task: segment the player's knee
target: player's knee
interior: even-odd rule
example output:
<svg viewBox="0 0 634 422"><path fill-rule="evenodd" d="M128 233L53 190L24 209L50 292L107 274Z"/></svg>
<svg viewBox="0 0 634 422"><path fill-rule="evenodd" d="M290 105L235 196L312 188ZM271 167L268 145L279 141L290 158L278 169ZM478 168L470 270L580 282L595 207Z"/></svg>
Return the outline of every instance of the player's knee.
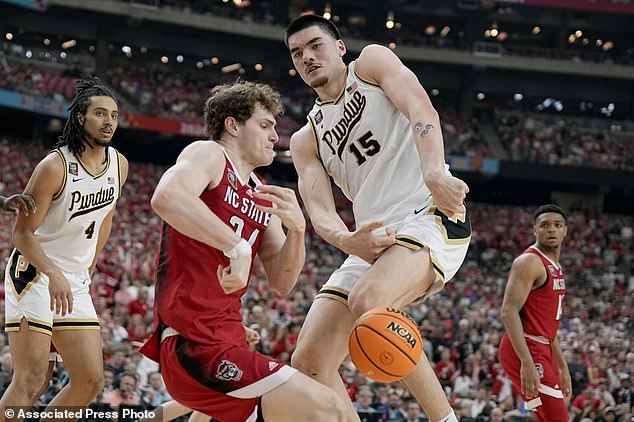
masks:
<svg viewBox="0 0 634 422"><path fill-rule="evenodd" d="M38 399L35 397L42 387L48 380L46 376L46 371L42 372L35 368L30 368L26 371L22 371L19 373L15 372L12 382L16 384L16 387L22 390L23 394L33 400Z"/></svg>
<svg viewBox="0 0 634 422"><path fill-rule="evenodd" d="M73 384L77 386L78 393L86 397L90 397L90 400L100 392L101 392L105 384L103 374L101 371L94 371L76 380L71 380Z"/></svg>
<svg viewBox="0 0 634 422"><path fill-rule="evenodd" d="M314 407L316 413L311 420L342 422L347 421L347 412L343 401L333 390L328 389L323 400L320 400ZM328 403L328 406L323 406L323 403Z"/></svg>

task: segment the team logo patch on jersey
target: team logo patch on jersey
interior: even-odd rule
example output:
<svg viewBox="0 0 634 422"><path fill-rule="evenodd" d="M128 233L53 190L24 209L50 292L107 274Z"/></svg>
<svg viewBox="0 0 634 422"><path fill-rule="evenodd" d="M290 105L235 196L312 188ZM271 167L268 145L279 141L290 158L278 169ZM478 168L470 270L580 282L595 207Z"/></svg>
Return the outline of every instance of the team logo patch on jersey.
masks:
<svg viewBox="0 0 634 422"><path fill-rule="evenodd" d="M227 360L223 360L218 367L216 375L216 378L226 381L232 381L230 380L238 381L241 379L243 372L233 363Z"/></svg>
<svg viewBox="0 0 634 422"><path fill-rule="evenodd" d="M320 124L323 120L323 114L321 110L319 110L317 114L315 116L315 122L316 124Z"/></svg>
<svg viewBox="0 0 634 422"><path fill-rule="evenodd" d="M553 265L548 265L548 268L550 275L555 276L559 273L558 272L557 268Z"/></svg>
<svg viewBox="0 0 634 422"><path fill-rule="evenodd" d="M232 170L228 169L228 178L229 182L234 189L235 190L237 190L237 184L236 182L237 178L235 174Z"/></svg>
<svg viewBox="0 0 634 422"><path fill-rule="evenodd" d="M254 193L253 195L253 190L249 188L246 192L248 196L253 197Z"/></svg>
<svg viewBox="0 0 634 422"><path fill-rule="evenodd" d="M543 378L544 374L544 370L542 364L540 363L536 363L535 366L539 375L540 379Z"/></svg>
<svg viewBox="0 0 634 422"><path fill-rule="evenodd" d="M268 363L269 370L271 371L276 368L279 364L276 362L271 361L271 362Z"/></svg>
<svg viewBox="0 0 634 422"><path fill-rule="evenodd" d="M68 170L71 175L77 176L78 174L78 164L75 162L69 162L68 165L69 170Z"/></svg>

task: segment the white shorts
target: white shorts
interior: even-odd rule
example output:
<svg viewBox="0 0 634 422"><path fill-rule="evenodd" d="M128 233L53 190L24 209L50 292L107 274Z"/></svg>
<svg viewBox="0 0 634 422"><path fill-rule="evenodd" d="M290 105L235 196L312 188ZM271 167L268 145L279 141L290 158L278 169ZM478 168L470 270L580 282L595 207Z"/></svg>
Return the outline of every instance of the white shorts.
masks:
<svg viewBox="0 0 634 422"><path fill-rule="evenodd" d="M73 296L73 312L63 317L50 310L50 298L48 288L48 277L39 271L24 258L15 248L9 259L5 273L5 332L18 332L22 318L26 318L30 330L52 335L52 331L71 330L100 330L99 322L89 291L90 279L88 269L78 272L61 272L70 283Z"/></svg>
<svg viewBox="0 0 634 422"><path fill-rule="evenodd" d="M450 219L441 212L434 205L412 213L399 222L388 226L393 229L396 234L396 244L415 250L419 250L424 247L429 249L433 268L436 275L436 281L420 300L425 298L441 289L445 283L452 279L464 261L471 238L471 227L468 212L463 215ZM359 257L351 255L344 262L339 269L332 273L326 284L322 288L315 298L326 297L347 304L348 293L371 265Z"/></svg>

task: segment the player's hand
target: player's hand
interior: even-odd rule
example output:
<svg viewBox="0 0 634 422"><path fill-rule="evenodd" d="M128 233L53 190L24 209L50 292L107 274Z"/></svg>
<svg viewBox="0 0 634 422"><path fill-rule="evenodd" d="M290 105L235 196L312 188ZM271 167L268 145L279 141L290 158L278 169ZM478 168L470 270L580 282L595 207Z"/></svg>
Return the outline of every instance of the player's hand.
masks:
<svg viewBox="0 0 634 422"><path fill-rule="evenodd" d="M260 342L261 338L260 334L255 330L245 326L247 345L253 350L258 343Z"/></svg>
<svg viewBox="0 0 634 422"><path fill-rule="evenodd" d="M342 248L348 254L358 256L371 264L388 248L395 244L396 240L393 230L389 228L385 228L385 232L386 236L378 236L373 231L384 226L382 221L376 221L362 226L347 236L343 243Z"/></svg>
<svg viewBox="0 0 634 422"><path fill-rule="evenodd" d="M230 260L230 265L226 267L218 266L217 273L218 279L225 294L230 294L247 286L252 257L250 256L245 256Z"/></svg>
<svg viewBox="0 0 634 422"><path fill-rule="evenodd" d="M540 381L540 377L534 363L526 364L522 363L520 371L521 381L521 392L525 398L529 400L533 399L538 396L539 392Z"/></svg>
<svg viewBox="0 0 634 422"><path fill-rule="evenodd" d="M256 206L258 210L278 216L284 226L290 231L301 232L305 231L306 222L295 193L292 189L271 185L259 185L255 192L255 197L272 202L272 207L266 207L259 205Z"/></svg>
<svg viewBox="0 0 634 422"><path fill-rule="evenodd" d="M60 273L49 276L49 286L48 286L50 298L50 310L57 314L64 316L68 313L72 313L73 309L73 297L70 284L66 278Z"/></svg>
<svg viewBox="0 0 634 422"><path fill-rule="evenodd" d="M564 396L565 402L569 402L571 398L572 392L571 377L568 368L563 368L559 370L559 376L561 385L561 389Z"/></svg>
<svg viewBox="0 0 634 422"><path fill-rule="evenodd" d="M0 197L0 209L3 211L16 213L23 212L27 216L32 212L36 211L36 206L34 198L29 195L21 194L16 194L9 197Z"/></svg>
<svg viewBox="0 0 634 422"><path fill-rule="evenodd" d="M466 209L464 202L469 189L468 185L461 180L449 174L443 173L436 176L426 178L425 181L432 195L435 206L448 217L451 218L458 214L465 213Z"/></svg>

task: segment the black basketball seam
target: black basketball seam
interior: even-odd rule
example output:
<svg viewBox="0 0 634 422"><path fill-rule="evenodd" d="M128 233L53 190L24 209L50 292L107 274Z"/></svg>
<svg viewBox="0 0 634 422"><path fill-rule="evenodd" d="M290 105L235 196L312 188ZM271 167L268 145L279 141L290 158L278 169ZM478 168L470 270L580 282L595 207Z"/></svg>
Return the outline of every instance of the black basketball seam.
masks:
<svg viewBox="0 0 634 422"><path fill-rule="evenodd" d="M387 341L390 343L406 356L408 360L410 360L415 367L417 364L409 355L409 354L404 351L400 346L396 344L379 332L372 327L369 326L364 324L358 324L356 327L360 327L362 326L367 328L374 332L378 335L382 337ZM356 335L357 329L355 328L355 337ZM361 343L358 344L361 345Z"/></svg>
<svg viewBox="0 0 634 422"><path fill-rule="evenodd" d="M357 330L355 326L354 334L355 332L355 337L358 347L359 345L359 350L365 355L366 359L380 371L390 376L398 378L402 378L404 376L393 374L391 373L378 366L368 355L365 351L360 342L357 334ZM385 340L389 341L388 339Z"/></svg>

